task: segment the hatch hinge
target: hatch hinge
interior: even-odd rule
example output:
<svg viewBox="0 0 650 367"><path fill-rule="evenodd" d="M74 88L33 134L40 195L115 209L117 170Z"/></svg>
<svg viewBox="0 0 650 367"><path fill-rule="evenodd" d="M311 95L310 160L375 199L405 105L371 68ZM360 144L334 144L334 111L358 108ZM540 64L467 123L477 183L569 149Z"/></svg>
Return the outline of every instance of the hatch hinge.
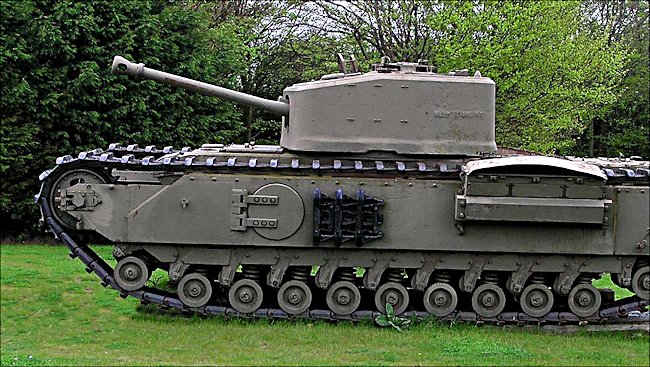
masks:
<svg viewBox="0 0 650 367"><path fill-rule="evenodd" d="M231 230L236 231L246 231L248 227L263 228L277 228L277 218L248 218L248 205L278 205L279 200L278 196L260 195L249 195L248 190L242 189L232 189L231 196L231 209L232 207L230 226Z"/></svg>

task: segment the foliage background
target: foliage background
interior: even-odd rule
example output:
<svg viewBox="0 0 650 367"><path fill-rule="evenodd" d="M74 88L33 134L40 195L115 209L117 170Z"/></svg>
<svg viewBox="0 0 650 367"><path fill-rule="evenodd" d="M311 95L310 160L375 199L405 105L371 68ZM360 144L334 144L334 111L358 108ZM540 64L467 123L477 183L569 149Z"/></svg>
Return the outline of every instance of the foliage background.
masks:
<svg viewBox="0 0 650 367"><path fill-rule="evenodd" d="M465 68L479 71L497 82L497 144L556 154L650 157L648 138L649 105L648 96L648 1L554 1L532 2L504 1L357 1L279 2L266 0L194 1L142 0L107 1L35 0L0 0L0 235L34 232L38 214L32 198L38 189L37 174L51 166L56 156L76 153L113 142L179 146L250 141L277 143L280 126L264 112L145 81L138 83L109 74L112 57L119 54L152 67L275 100L285 86L336 71L334 53L355 54L364 72L383 55L408 62L426 58L442 72Z"/></svg>

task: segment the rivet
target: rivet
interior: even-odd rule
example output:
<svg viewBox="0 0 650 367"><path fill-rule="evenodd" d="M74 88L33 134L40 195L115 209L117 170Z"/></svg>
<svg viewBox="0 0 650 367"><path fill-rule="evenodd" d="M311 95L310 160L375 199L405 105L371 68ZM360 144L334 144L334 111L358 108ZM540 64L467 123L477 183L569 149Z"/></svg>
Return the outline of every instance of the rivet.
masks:
<svg viewBox="0 0 650 367"><path fill-rule="evenodd" d="M212 181L217 181L217 179L218 178L214 177L213 176Z"/></svg>
<svg viewBox="0 0 650 367"><path fill-rule="evenodd" d="M433 187L435 187L433 188L437 187L437 184L435 183L433 183L432 186Z"/></svg>
<svg viewBox="0 0 650 367"><path fill-rule="evenodd" d="M388 186L389 183L388 182L384 182L384 186Z"/></svg>
<svg viewBox="0 0 650 367"><path fill-rule="evenodd" d="M239 182L239 178L235 178L235 182Z"/></svg>
<svg viewBox="0 0 650 367"><path fill-rule="evenodd" d="M339 181L335 181L335 184L338 185L341 183Z"/></svg>
<svg viewBox="0 0 650 367"><path fill-rule="evenodd" d="M190 180L195 180L195 178L194 177L190 177Z"/></svg>
<svg viewBox="0 0 650 367"><path fill-rule="evenodd" d="M364 181L360 181L359 185L363 185L366 183Z"/></svg>
<svg viewBox="0 0 650 367"><path fill-rule="evenodd" d="M413 185L413 183L409 183L409 187L412 187Z"/></svg>

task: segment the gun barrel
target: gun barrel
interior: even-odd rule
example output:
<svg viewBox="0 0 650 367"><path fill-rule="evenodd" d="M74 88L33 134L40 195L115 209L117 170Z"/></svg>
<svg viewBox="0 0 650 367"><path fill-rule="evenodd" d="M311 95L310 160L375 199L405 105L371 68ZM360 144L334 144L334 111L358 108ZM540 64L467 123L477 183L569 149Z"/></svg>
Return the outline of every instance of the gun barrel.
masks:
<svg viewBox="0 0 650 367"><path fill-rule="evenodd" d="M206 95L219 97L224 99L267 110L276 115L281 116L289 116L289 104L284 102L269 100L255 96L191 79L145 67L142 63L136 64L120 56L115 56L112 65L112 73L116 75L128 75L136 80L147 79L201 93Z"/></svg>

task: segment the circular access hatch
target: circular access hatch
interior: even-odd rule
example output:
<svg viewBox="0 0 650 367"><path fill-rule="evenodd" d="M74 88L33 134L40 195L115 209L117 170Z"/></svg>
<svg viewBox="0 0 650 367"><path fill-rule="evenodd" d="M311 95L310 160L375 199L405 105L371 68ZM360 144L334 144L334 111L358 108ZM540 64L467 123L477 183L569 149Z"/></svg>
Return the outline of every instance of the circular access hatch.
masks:
<svg viewBox="0 0 650 367"><path fill-rule="evenodd" d="M276 183L263 186L256 191L252 195L277 196L277 204L273 205L261 205L249 204L248 209L248 218L277 219L277 224L276 228L266 228L254 227L253 229L262 237L273 240L281 240L289 237L296 233L302 224L304 217L304 204L299 194L292 188L284 184Z"/></svg>

